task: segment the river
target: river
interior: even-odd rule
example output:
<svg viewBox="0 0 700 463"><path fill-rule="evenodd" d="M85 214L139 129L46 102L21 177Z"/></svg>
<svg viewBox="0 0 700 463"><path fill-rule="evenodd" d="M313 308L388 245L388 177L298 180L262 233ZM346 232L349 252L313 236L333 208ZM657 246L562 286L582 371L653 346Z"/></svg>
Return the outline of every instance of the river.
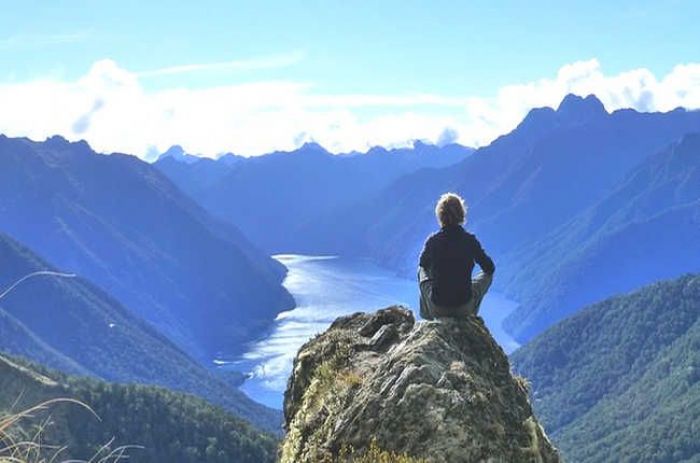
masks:
<svg viewBox="0 0 700 463"><path fill-rule="evenodd" d="M294 357L300 346L315 334L324 331L333 320L340 316L360 311L372 311L392 305L400 304L410 307L418 318L418 291L416 281L398 277L394 273L364 259L323 256L279 255L274 257L289 269L283 285L295 298L296 308L279 314L269 334L264 338L252 344L248 352L241 358L230 362L218 360L224 368L245 372L249 377L240 389L253 399L274 408L281 408L283 395ZM519 346L502 328L502 321L518 305L497 293L488 293L482 304L480 313L494 337L508 353Z"/></svg>

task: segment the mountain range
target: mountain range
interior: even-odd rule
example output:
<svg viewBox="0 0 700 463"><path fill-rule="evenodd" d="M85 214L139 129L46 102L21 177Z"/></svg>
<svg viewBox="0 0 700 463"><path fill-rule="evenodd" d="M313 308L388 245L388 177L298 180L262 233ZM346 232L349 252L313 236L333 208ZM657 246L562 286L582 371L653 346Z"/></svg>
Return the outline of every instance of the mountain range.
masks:
<svg viewBox="0 0 700 463"><path fill-rule="evenodd" d="M80 277L66 279L49 276L38 276L18 286L0 301L0 351L25 358L74 375L88 376L114 382L150 384L198 395L271 432L279 432L281 415L251 400L227 381L193 359L166 337L95 285ZM0 287L5 288L25 275L38 271L56 270L28 249L7 236L0 234Z"/></svg>
<svg viewBox="0 0 700 463"><path fill-rule="evenodd" d="M295 302L282 285L286 269L269 255L275 253L335 254L369 258L412 278L424 238L435 229L434 202L446 190L462 194L469 204L468 226L498 263L494 288L521 303L504 325L524 346L512 356L516 370L532 381L535 408L559 447L573 461L691 461L700 452L691 435L697 421L698 277L680 274L700 272L700 112L680 109L661 114L622 110L609 113L595 96L568 95L557 108L534 108L513 131L476 150L457 145L432 146L418 141L408 148L333 155L313 142L296 149L247 159L230 153L213 160L195 156L174 145L152 165L126 154L97 154L84 142L71 143L58 136L42 142L0 136L0 292L27 274L41 270L72 272L73 278L39 276L23 283L0 300L0 349L84 379L45 373L56 383L82 386L64 389L110 408L130 397L196 427L169 408L174 404L194 413L201 408L180 393L193 393L272 433L279 429L280 414L252 402L235 388L236 381L209 368L213 358L240 354ZM206 417L227 424L225 412L207 408ZM608 298L663 279L672 279L626 295ZM178 392L170 393L132 383L162 386ZM128 427L144 432L136 419ZM41 376L41 366L27 366ZM191 448L207 448L199 441Z"/></svg>
<svg viewBox="0 0 700 463"><path fill-rule="evenodd" d="M522 304L506 321L507 330L522 343L585 304L664 278L699 270L697 212L698 191L697 166L699 150L692 134L700 132L700 112L678 109L665 113L644 113L629 109L609 113L595 96L567 95L557 108L534 108L512 132L473 152L451 145L441 148L418 143L412 150L392 152L376 148L364 155L332 156L317 145L309 144L292 153L274 153L249 160L228 154L217 161L195 160L177 150L163 156L155 165L214 215L240 225L249 238L271 252L353 255L370 258L412 278L423 241L436 227L433 206L440 194L451 190L461 194L469 204L468 227L475 232L499 265L494 287ZM433 156L425 156L422 168L389 168L382 163L405 166L429 148ZM448 159L443 152L459 153Z"/></svg>
<svg viewBox="0 0 700 463"><path fill-rule="evenodd" d="M700 276L695 274L653 284L628 294L613 297L583 309L573 316L555 325L512 354L511 359L514 369L529 379L537 415L567 460L585 463L596 462L696 462L700 453L700 442L696 436L700 422Z"/></svg>
<svg viewBox="0 0 700 463"><path fill-rule="evenodd" d="M683 273L700 271L700 134L688 134L660 152L646 159L600 200L517 255L511 255L504 266L505 278L513 274L513 280L504 284L523 289L519 294L522 307L510 317L506 326L530 336L553 318L561 319L583 306L620 292L626 292L661 279L671 278Z"/></svg>
<svg viewBox="0 0 700 463"><path fill-rule="evenodd" d="M452 165L468 157L473 150L456 144L438 146L416 141L412 147L388 150L381 147L372 148L366 153L332 154L316 143L308 143L291 152L276 152L254 158L243 158L228 154L216 159L194 159L175 146L161 156L155 165L183 190L214 215L238 226L249 239L269 253L316 252L319 248L314 241L307 238L301 230L314 227L319 218L348 206L358 199L374 194L404 175L426 168L436 168Z"/></svg>
<svg viewBox="0 0 700 463"><path fill-rule="evenodd" d="M609 113L595 96L567 95L557 108L534 108L512 132L473 152L459 154L448 160L441 151L461 153L455 144L441 148L417 143L413 151L433 150L421 169L392 168L379 163L408 158L410 150L393 153L381 149L347 157L329 155L321 146L310 144L293 153L275 153L248 160L227 154L218 161L194 160L176 149L156 163L173 181L215 215L238 224L249 238L271 252L296 252L368 257L412 278L424 239L436 228L433 206L440 194L450 190L461 194L469 204L468 228L475 232L499 265L494 287L522 304L506 321L507 330L522 343L585 304L664 278L700 270L697 248L700 238L697 225L697 166L699 150L693 134L700 132L700 112L678 109L665 113L644 113L629 109Z"/></svg>
<svg viewBox="0 0 700 463"><path fill-rule="evenodd" d="M42 142L0 136L0 230L24 244L54 266L80 275L115 298L127 308L150 322L194 356L208 360L221 351L231 354L240 352L245 344L265 329L279 311L293 307L293 299L280 285L285 273L284 267L260 251L241 234L235 226L216 219L184 194L154 167L132 156L120 154L103 155L95 153L85 142L70 143L57 136Z"/></svg>
<svg viewBox="0 0 700 463"><path fill-rule="evenodd" d="M668 256L680 256L698 233L691 202L700 198L692 186L696 173L683 180L684 171L695 172L698 155L692 136L681 142L685 135L700 131L700 112L679 109L666 113L643 113L624 109L609 114L597 98L568 95L556 109L542 108L532 110L517 128L451 166L417 171L403 176L379 192L356 200L354 204L327 213L301 232L316 252L366 256L413 278L418 256L426 237L435 229L434 205L439 195L449 190L461 194L469 204L468 225L498 264L494 287L522 304L523 309L509 316L507 328L520 342L525 341L582 305L652 281L657 277L669 277L700 270L700 259L690 251L681 260L665 259L662 272L654 259L637 258L635 254L649 246ZM628 205L637 211L617 216L620 240L629 241L638 230L634 245L618 246L608 242L615 249L606 261L586 240L593 237L564 228L573 222L584 223L592 208L605 201ZM646 202L656 204L654 225L649 224L644 233L635 224L644 210L634 205L644 178L638 177L636 188L626 185L639 168L653 174L665 161L677 174L675 181L686 181L677 198L662 188L648 188ZM649 230L663 228L663 253ZM582 291L584 277L596 283ZM680 145L686 154L670 159ZM614 273L604 269L597 277L598 267L607 265ZM691 209L675 210L685 204ZM581 255L585 246L589 255Z"/></svg>

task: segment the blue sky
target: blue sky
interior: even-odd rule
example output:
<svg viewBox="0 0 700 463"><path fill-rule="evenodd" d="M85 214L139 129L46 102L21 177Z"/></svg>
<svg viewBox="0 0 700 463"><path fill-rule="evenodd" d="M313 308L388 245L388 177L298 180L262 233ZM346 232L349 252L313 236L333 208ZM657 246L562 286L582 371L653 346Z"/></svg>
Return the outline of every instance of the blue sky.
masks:
<svg viewBox="0 0 700 463"><path fill-rule="evenodd" d="M334 110L333 128L349 114L358 125L379 119L375 127L355 130L356 144L348 133L338 143L316 126L324 122L310 114L308 129L288 126L270 146L245 142L238 148L253 155L266 149L290 147L301 138L319 138L338 149L402 142L399 129L393 127L397 140L369 136L397 117L416 116L407 126L405 140L422 135L410 127L425 125L420 118L437 117L431 138L437 138L440 124L454 126L466 135L458 141L473 144L484 143L523 115L521 107L481 139L463 127L473 115L460 119L460 113L472 98L498 112L500 106L494 103L507 86L534 85L546 78L555 81L564 66L595 60L596 69L610 79L641 68L660 82L680 65L700 62L700 33L696 23L700 15L700 1L643 2L468 1L318 1L240 2L230 1L172 2L116 1L41 1L1 2L0 31L0 85L15 86L40 81L75 83L88 76L98 63L108 60L114 66L100 75L123 71L134 77L139 91L148 97L177 90L197 95L209 89L276 83L298 86L281 97L289 99L287 116L294 117L294 103L307 115L310 95ZM162 126L151 142L145 137L134 147L116 145L103 135L69 132L76 125L63 122L45 130L64 131L67 137L92 136L102 150L130 148L140 154L175 141ZM108 96L93 96L96 101L84 103L82 118L95 106L103 114L115 107ZM418 95L439 96L441 102L385 103L382 98L414 98ZM201 133L185 144L211 155L226 148L195 141L204 139ZM551 103L555 92L543 99L525 97L522 106ZM0 131L23 132L16 124L4 122L0 114ZM359 95L379 98L362 104L353 104L352 97ZM694 81L695 72L686 72L681 79ZM609 96L605 106L618 106L614 97ZM253 115L263 121L259 107ZM230 122L242 122L238 113ZM123 128L112 137L124 136ZM635 104L634 99L618 103ZM304 100L295 102L301 93Z"/></svg>

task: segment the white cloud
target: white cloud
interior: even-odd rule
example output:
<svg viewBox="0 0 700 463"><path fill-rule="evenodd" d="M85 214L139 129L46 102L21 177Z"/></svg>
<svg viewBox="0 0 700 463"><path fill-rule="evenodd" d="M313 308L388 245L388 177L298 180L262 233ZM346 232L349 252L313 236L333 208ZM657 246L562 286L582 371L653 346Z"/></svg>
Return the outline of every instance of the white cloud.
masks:
<svg viewBox="0 0 700 463"><path fill-rule="evenodd" d="M147 91L141 82L145 75L123 69L109 59L95 63L86 75L75 81L48 79L19 83L0 83L0 132L13 136L28 136L39 140L56 133L71 139L85 138L98 151L121 151L144 156L155 149L163 151L173 144L182 144L188 151L212 156L225 151L254 155L278 149L292 149L302 140L313 139L333 151L364 150L373 145L395 146L404 145L415 138L437 141L449 131L450 138L467 145L481 146L514 128L531 107L556 106L567 93L597 94L608 110L630 107L645 111L667 111L679 106L700 109L700 63L680 64L665 76L658 77L646 69L637 69L606 76L597 60L582 61L564 65L554 77L502 87L493 98L464 95L443 95L432 93L390 95L320 93L312 83L279 80L230 85L201 89L176 88ZM246 61L183 66L150 71L151 75L196 71L231 66L239 69L282 66L301 58L292 54Z"/></svg>
<svg viewBox="0 0 700 463"><path fill-rule="evenodd" d="M138 77L146 77L188 73L204 71L220 71L224 70L245 71L265 69L277 69L287 67L295 64L301 61L305 55L299 51L295 51L290 53L265 57L221 62L193 64L180 65L139 72Z"/></svg>

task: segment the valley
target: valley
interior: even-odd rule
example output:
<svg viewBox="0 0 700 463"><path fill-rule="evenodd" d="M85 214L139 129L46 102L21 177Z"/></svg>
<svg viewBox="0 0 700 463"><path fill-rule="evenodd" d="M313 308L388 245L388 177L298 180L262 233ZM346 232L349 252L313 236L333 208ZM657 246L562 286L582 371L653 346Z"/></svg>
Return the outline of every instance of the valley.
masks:
<svg viewBox="0 0 700 463"><path fill-rule="evenodd" d="M495 281L479 312L491 336L533 386L534 409L566 453L588 462L629 451L636 438L608 421L643 393L633 383L640 380L662 400L666 390L682 390L685 402L695 400L694 326L682 332L648 329L657 322L647 311L665 312L674 330L699 313L694 278L681 276L700 272L700 112L679 109L664 113L644 113L631 110L608 112L595 96L568 95L557 108L536 108L511 132L476 150L451 143L439 146L416 141L410 147L333 155L315 142L250 159L228 153L215 160L200 158L174 146L152 164L122 153L100 154L85 143L52 137L44 141L0 136L0 286L4 288L33 271L55 271L76 274L68 280L36 279L22 284L0 301L0 351L69 374L87 378L100 389L135 383L198 396L221 411L205 412L240 417L271 436L281 435L283 398L298 350L340 317L399 305L418 311L417 260L426 237L435 230L434 201L447 190L463 194L469 207L466 228L475 233L496 263ZM611 330L648 334L647 367L633 362L631 339L616 339L623 364L612 360L599 377L569 373L606 357ZM648 407L628 423L633 429L650 429L669 420L666 411ZM628 443L623 450L591 430L598 425ZM692 456L694 448L676 440L667 452ZM583 334L578 343L598 353L592 357L567 344ZM667 382L659 372L673 368L684 379ZM617 328L596 325L590 313L612 320ZM599 395L576 395L581 383ZM144 394L157 406L163 398L150 390ZM609 389L618 373L629 377ZM582 400L574 404L561 394L570 393ZM657 441L643 455L661 451ZM674 321L679 306L688 317ZM638 289L663 280L656 289ZM679 402L667 401L669 408L680 409ZM694 421L691 407L686 421Z"/></svg>
<svg viewBox="0 0 700 463"><path fill-rule="evenodd" d="M296 300L296 308L280 313L274 323L269 335L253 343L251 349L239 359L227 362L220 368L241 371L249 376L240 389L252 399L273 408L281 408L283 395L296 353L302 345L314 336L326 330L336 318L360 311L370 312L397 304L412 309L417 319L418 294L417 281L400 277L366 259L349 258L329 256L279 255L275 258L289 269L283 284ZM480 313L497 342L509 353L520 345L502 328L503 321L518 305L497 292L490 292L484 300Z"/></svg>
<svg viewBox="0 0 700 463"><path fill-rule="evenodd" d="M700 3L694 0L582 2L385 1L147 2L63 0L56 2L5 2L0 24L0 463L700 463L700 54Z"/></svg>

